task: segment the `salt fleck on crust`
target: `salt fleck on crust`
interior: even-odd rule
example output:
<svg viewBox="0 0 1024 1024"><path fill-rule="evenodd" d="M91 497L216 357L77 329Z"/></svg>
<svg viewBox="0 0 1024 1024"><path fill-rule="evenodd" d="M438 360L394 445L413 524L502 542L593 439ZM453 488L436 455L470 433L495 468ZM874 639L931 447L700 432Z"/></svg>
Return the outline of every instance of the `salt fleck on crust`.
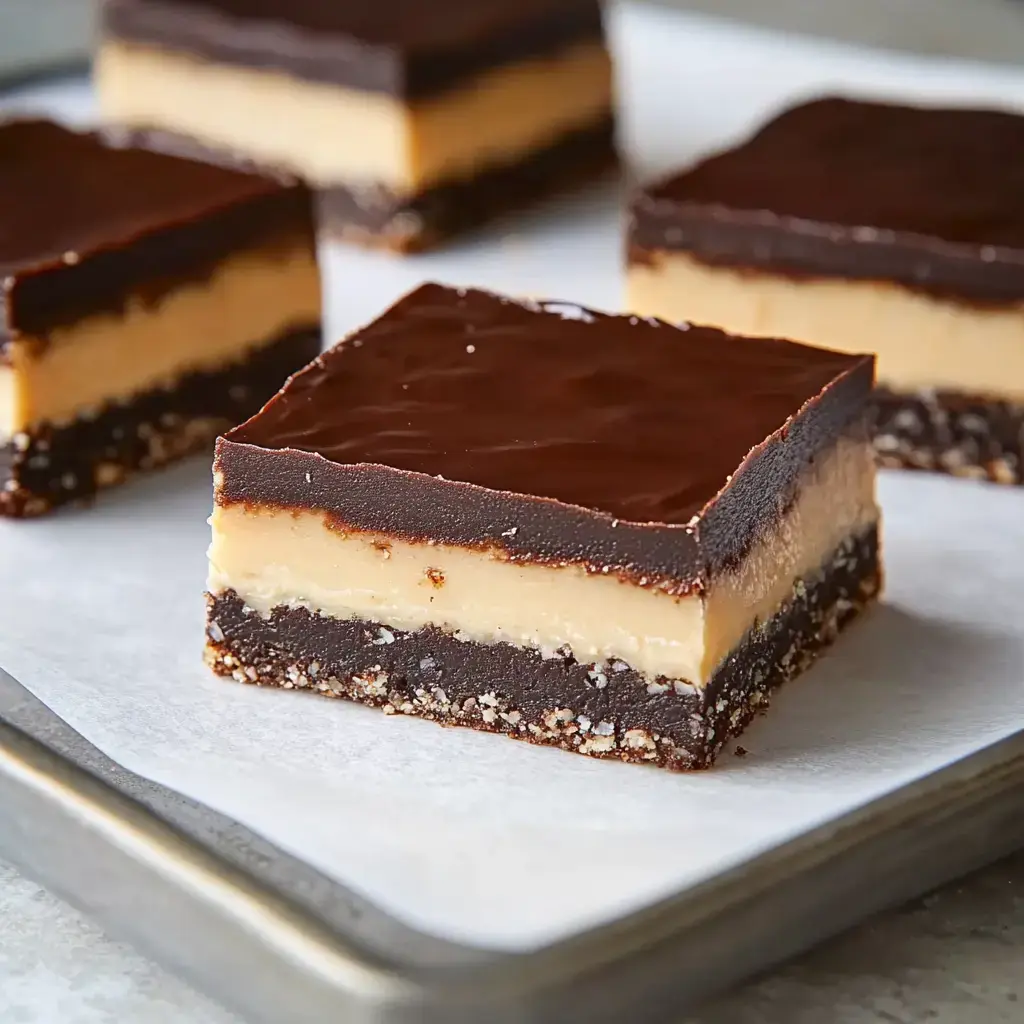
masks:
<svg viewBox="0 0 1024 1024"><path fill-rule="evenodd" d="M556 314L564 320L574 320L586 323L595 323L595 318L589 310L575 304L566 302L545 302L542 307L545 312Z"/></svg>
<svg viewBox="0 0 1024 1024"><path fill-rule="evenodd" d="M655 750L655 745L654 741L646 730L638 728L634 728L626 731L623 737L623 742L626 747L637 749L641 749Z"/></svg>

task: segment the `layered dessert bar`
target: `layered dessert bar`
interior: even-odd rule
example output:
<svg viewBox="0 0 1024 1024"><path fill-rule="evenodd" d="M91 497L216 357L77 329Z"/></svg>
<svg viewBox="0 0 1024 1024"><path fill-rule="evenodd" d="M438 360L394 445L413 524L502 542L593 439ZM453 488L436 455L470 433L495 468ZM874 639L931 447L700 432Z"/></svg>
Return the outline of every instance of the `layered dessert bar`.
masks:
<svg viewBox="0 0 1024 1024"><path fill-rule="evenodd" d="M776 686L800 672L879 591L880 574L873 463L864 410L873 382L873 357L838 354L781 341L726 337L716 330L604 315L564 303L524 304L488 293L425 285L295 376L261 412L217 442L206 656L216 673L254 684L305 689L447 724L469 726L586 754L683 769L707 767L728 738L740 732Z"/></svg>
<svg viewBox="0 0 1024 1024"><path fill-rule="evenodd" d="M986 110L917 108L826 98L784 112L749 140L641 193L633 204L630 234L629 305L641 314L713 324L738 333L785 337L846 351L875 351L878 356L879 389L873 403L875 441L883 464L939 470L1021 484L1024 437L1024 116Z"/></svg>
<svg viewBox="0 0 1024 1024"><path fill-rule="evenodd" d="M0 127L0 515L33 516L212 443L217 434L249 417L319 350L321 313L312 198L306 187L142 151L110 149L97 138L42 121L19 121Z"/></svg>
<svg viewBox="0 0 1024 1024"><path fill-rule="evenodd" d="M598 175L615 165L611 67L598 0L289 0L105 0L102 41L95 67L101 113L107 121L140 134L150 145L198 147L210 154L228 153L300 175L321 191L321 222L335 235L400 251L422 249L493 216Z"/></svg>

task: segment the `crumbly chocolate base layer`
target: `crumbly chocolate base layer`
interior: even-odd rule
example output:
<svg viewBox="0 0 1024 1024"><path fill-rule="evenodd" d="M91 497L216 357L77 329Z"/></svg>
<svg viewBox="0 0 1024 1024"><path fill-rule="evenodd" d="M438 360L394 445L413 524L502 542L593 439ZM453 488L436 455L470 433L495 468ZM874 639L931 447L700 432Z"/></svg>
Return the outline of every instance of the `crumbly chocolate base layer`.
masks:
<svg viewBox="0 0 1024 1024"><path fill-rule="evenodd" d="M619 165L612 114L595 125L565 135L555 143L515 163L486 170L472 178L439 185L414 198L396 196L385 188L348 188L341 185L319 192L319 224L328 234L358 244L407 253L426 250L509 213L601 177Z"/></svg>
<svg viewBox="0 0 1024 1024"><path fill-rule="evenodd" d="M1009 485L1024 485L1024 405L947 391L922 391L905 394L878 387L870 404L871 425L879 463L884 467L933 471Z"/></svg>
<svg viewBox="0 0 1024 1024"><path fill-rule="evenodd" d="M739 734L781 684L799 674L878 593L881 583L878 534L875 528L848 539L814 578L798 582L787 605L767 623L751 631L703 690L682 681L643 676L621 660L597 664L579 663L567 649L545 659L539 652L504 643L467 643L433 626L409 633L369 621L335 619L295 607L279 607L267 618L247 608L235 592L208 597L207 660L215 672L242 682L308 690L450 725L466 726L590 755L683 770L709 767L727 740Z"/></svg>
<svg viewBox="0 0 1024 1024"><path fill-rule="evenodd" d="M40 515L57 506L92 497L101 489L121 482L137 472L155 468L211 445L217 435L250 417L281 387L287 377L313 359L321 349L320 327L292 332L253 353L246 361L215 372L193 373L179 380L173 387L149 391L123 403L111 404L62 426L45 425L29 433L18 434L0 449L0 515L20 518Z"/></svg>

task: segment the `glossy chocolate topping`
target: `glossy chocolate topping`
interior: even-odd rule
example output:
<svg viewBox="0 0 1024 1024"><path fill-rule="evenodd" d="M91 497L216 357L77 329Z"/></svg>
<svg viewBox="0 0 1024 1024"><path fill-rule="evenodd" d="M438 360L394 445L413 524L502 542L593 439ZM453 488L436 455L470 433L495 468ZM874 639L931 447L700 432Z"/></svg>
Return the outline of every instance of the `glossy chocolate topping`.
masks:
<svg viewBox="0 0 1024 1024"><path fill-rule="evenodd" d="M138 288L150 295L170 280L208 271L211 265L239 248L308 235L313 240L312 198L304 186L157 153L109 147L95 135L77 133L44 121L18 121L0 125L0 343L15 333L40 333L87 313L117 305Z"/></svg>
<svg viewBox="0 0 1024 1024"><path fill-rule="evenodd" d="M634 203L632 241L637 248L686 250L708 262L830 276L897 281L925 291L995 302L1024 300L1024 116L995 111L916 108L824 98L784 112L744 144L648 189Z"/></svg>
<svg viewBox="0 0 1024 1024"><path fill-rule="evenodd" d="M326 508L351 525L460 543L497 543L515 554L602 564L647 561L687 573L696 555L692 521L725 489L723 510L742 498L732 523L707 528L722 552L746 542L758 516L779 514L809 457L858 419L873 378L873 361L779 341L731 338L709 328L678 329L659 322L595 313L567 303L522 304L487 293L424 285L373 323L311 364L253 419L228 434L220 450L224 499ZM727 487L746 459L755 473L742 473Z"/></svg>
<svg viewBox="0 0 1024 1024"><path fill-rule="evenodd" d="M502 64L548 54L576 42L603 37L600 3L596 0L352 0L106 0L103 19L105 31L116 38L189 52L201 57L258 68L278 68L304 78L408 97L436 94L456 85L460 80Z"/></svg>

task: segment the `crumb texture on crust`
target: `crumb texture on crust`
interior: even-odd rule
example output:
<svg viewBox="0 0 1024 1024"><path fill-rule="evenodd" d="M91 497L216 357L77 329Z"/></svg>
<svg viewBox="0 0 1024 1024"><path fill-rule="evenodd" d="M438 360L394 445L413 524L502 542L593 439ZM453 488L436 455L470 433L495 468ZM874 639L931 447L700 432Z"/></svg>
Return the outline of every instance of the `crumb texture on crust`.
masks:
<svg viewBox="0 0 1024 1024"><path fill-rule="evenodd" d="M879 387L869 406L875 448L880 466L888 468L929 470L1006 485L1024 485L1024 404L955 392L927 390L900 392Z"/></svg>
<svg viewBox="0 0 1024 1024"><path fill-rule="evenodd" d="M407 633L372 621L336 619L283 605L264 617L232 593L208 597L206 658L214 672L241 682L314 692L451 725L462 725L588 755L683 770L709 767L728 739L740 734L778 686L801 673L877 595L881 585L877 528L873 527L844 541L817 574L797 582L786 605L767 622L752 629L703 690L684 681L645 676L621 661L581 664L567 648L547 655L502 643L480 645L430 627Z"/></svg>
<svg viewBox="0 0 1024 1024"><path fill-rule="evenodd" d="M314 358L320 349L321 333L318 328L289 333L250 354L245 361L213 371L187 374L169 386L154 389L121 402L113 402L58 427L47 424L14 435L6 444L0 444L0 516L23 518L41 515L60 505L83 500L138 473L154 469L211 446L216 436L254 414L280 387L288 375Z"/></svg>

